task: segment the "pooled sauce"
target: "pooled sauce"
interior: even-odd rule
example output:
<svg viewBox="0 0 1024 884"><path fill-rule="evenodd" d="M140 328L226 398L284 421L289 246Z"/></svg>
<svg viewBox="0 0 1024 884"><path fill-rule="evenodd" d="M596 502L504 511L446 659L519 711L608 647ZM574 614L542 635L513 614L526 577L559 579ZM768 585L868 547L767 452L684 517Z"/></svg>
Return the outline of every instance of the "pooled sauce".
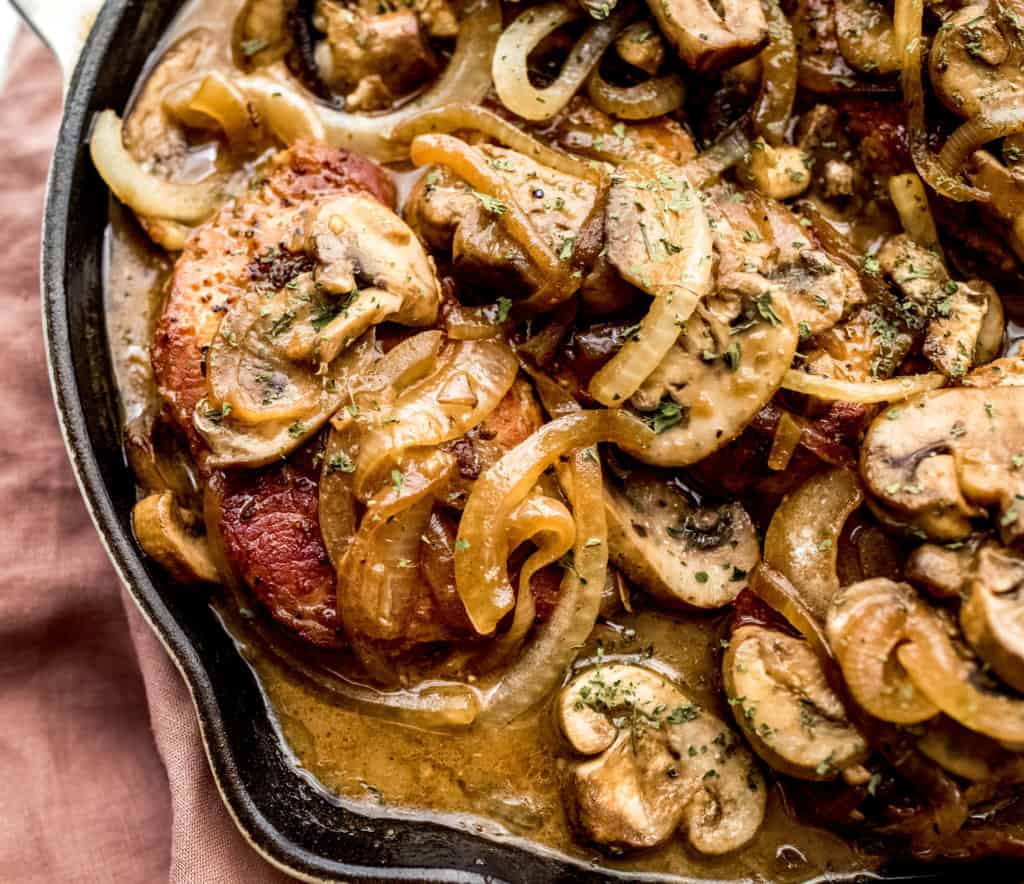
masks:
<svg viewBox="0 0 1024 884"><path fill-rule="evenodd" d="M437 733L363 715L328 699L321 690L285 664L246 628L244 619L226 608L223 617L261 682L297 765L333 793L363 803L369 809L391 808L487 834L521 837L587 862L622 871L655 872L705 878L756 878L785 882L876 868L880 863L829 831L802 823L786 810L780 786L771 783L767 816L755 839L741 850L722 857L699 856L680 835L661 847L616 858L580 843L573 836L560 792L569 755L554 726L549 705L508 727ZM125 211L112 213L106 268L107 330L127 425L154 416L158 408L147 350L171 261L149 246ZM677 678L694 701L729 723L732 717L721 690L722 617L690 616L640 610L598 627L576 665L592 662L600 639L604 660L640 660ZM186 5L157 51L156 58L181 35L202 25L227 41L241 2L194 0ZM416 173L395 172L396 186L404 197Z"/></svg>
<svg viewBox="0 0 1024 884"><path fill-rule="evenodd" d="M703 856L690 849L684 836L674 837L661 847L613 858L575 840L563 805L561 787L569 754L555 727L550 703L509 726L435 732L363 715L327 700L319 689L287 667L229 611L223 612L263 687L297 764L330 792L378 808L407 811L484 834L527 839L580 860L620 871L653 872L713 879L759 879L779 882L804 881L831 873L849 873L874 869L880 864L829 831L800 823L785 808L781 787L771 784L766 819L754 840L739 851L720 857ZM578 668L595 662L599 642L604 662L640 662L675 677L697 704L726 721L732 719L721 689L720 668L725 622L723 616L672 616L662 612L638 611L598 626L577 660Z"/></svg>

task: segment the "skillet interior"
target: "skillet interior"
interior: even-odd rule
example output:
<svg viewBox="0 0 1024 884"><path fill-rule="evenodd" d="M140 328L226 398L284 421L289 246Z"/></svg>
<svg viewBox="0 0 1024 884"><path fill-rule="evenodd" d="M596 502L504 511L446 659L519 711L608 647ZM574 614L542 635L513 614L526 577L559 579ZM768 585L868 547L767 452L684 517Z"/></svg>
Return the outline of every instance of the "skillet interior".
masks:
<svg viewBox="0 0 1024 884"><path fill-rule="evenodd" d="M415 821L386 812L373 816L333 797L298 773L290 763L255 678L201 594L175 587L139 555L131 535L130 514L135 498L134 479L122 455L116 397L103 329L102 254L108 195L83 146L94 113L107 106L122 110L147 58L180 4L172 0L107 0L86 45L70 87L51 176L45 219L43 260L43 309L54 391L69 452L88 505L117 570L183 672L191 688L213 770L231 811L251 841L272 861L308 879L555 882L625 880L618 875L597 872L507 839L500 842L431 822ZM927 880L962 879L963 866L948 875L932 868ZM1020 880L1006 866L993 869L989 879ZM909 880L895 871L889 880Z"/></svg>

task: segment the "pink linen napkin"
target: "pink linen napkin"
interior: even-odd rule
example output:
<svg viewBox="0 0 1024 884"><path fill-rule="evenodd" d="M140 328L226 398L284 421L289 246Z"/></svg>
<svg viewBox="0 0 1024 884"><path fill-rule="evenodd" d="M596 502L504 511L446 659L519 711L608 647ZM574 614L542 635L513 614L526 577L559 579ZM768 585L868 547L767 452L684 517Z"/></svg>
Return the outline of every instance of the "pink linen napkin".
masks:
<svg viewBox="0 0 1024 884"><path fill-rule="evenodd" d="M171 882L175 884L259 884L289 880L267 864L244 842L223 806L206 761L190 696L177 670L119 584L83 506L66 457L50 397L40 322L38 266L45 176L60 116L60 76L45 47L23 30L15 44L0 102L0 323L0 793L0 882Z"/></svg>

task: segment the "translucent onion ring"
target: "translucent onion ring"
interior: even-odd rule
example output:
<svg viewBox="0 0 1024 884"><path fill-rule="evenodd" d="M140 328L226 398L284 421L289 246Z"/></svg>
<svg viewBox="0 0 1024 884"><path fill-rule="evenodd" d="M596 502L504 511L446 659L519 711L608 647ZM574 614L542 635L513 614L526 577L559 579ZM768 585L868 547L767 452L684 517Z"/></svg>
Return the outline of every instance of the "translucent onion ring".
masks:
<svg viewBox="0 0 1024 884"><path fill-rule="evenodd" d="M770 41L759 57L762 65L762 80L760 90L752 112L754 129L772 146L784 144L796 96L798 80L798 53L792 26L776 0L760 0L767 18Z"/></svg>
<svg viewBox="0 0 1024 884"><path fill-rule="evenodd" d="M836 401L865 404L900 401L914 395L943 387L947 382L945 376L937 372L895 377L885 380L870 382L845 381L792 369L786 371L781 388L826 401Z"/></svg>
<svg viewBox="0 0 1024 884"><path fill-rule="evenodd" d="M630 2L616 9L605 19L591 25L572 49L554 83L543 89L537 89L530 83L528 73L528 57L543 39L560 27L581 17L582 11L561 2L553 2L527 9L505 29L497 41L492 64L492 77L498 96L507 109L525 119L537 121L550 119L562 110L579 89L604 52L635 12L635 8Z"/></svg>
<svg viewBox="0 0 1024 884"><path fill-rule="evenodd" d="M544 495L535 495L528 498L512 512L507 522L509 550L513 550L528 540L533 541L537 548L522 565L517 588L517 598L511 626L489 646L481 661L483 671L489 671L515 655L521 646L534 622L536 609L531 588L532 576L542 568L557 561L573 547L576 531L574 517L560 500Z"/></svg>
<svg viewBox="0 0 1024 884"><path fill-rule="evenodd" d="M420 112L397 125L391 134L395 141L410 141L420 135L432 133L446 134L459 130L478 131L554 170L595 183L600 183L604 177L602 171L591 162L586 161L539 141L491 111L475 105L463 104L450 104L442 107Z"/></svg>
<svg viewBox="0 0 1024 884"><path fill-rule="evenodd" d="M213 71L206 75L186 105L188 111L203 115L214 121L225 134L231 145L237 149L245 148L251 141L258 128L259 121L245 95L232 80L219 71Z"/></svg>
<svg viewBox="0 0 1024 884"><path fill-rule="evenodd" d="M405 629L420 582L418 563L421 538L429 519L434 500L443 493L455 468L454 456L434 449L423 456L410 460L394 482L389 481L367 504L367 510L338 568L338 614L349 637L388 640L400 637Z"/></svg>
<svg viewBox="0 0 1024 884"><path fill-rule="evenodd" d="M95 167L109 188L120 201L139 214L196 225L213 215L223 201L223 180L218 176L190 184L170 182L145 171L124 146L122 121L113 110L104 110L97 115L90 141L90 152Z"/></svg>
<svg viewBox="0 0 1024 884"><path fill-rule="evenodd" d="M274 79L257 74L237 80L237 86L253 105L261 119L277 139L285 145L291 145L300 140L309 140L322 143L327 141L327 131L313 104L304 98L300 92Z"/></svg>
<svg viewBox="0 0 1024 884"><path fill-rule="evenodd" d="M943 172L951 177L958 175L964 164L975 151L991 141L1024 132L1024 106L1010 105L987 110L960 125L947 140L939 154L938 163Z"/></svg>
<svg viewBox="0 0 1024 884"><path fill-rule="evenodd" d="M461 22L453 56L442 74L426 92L396 110L374 115L359 115L319 108L319 114L326 128L328 142L332 145L367 154L382 163L405 159L408 155L408 145L390 140L391 133L398 125L428 109L454 103L472 104L483 99L491 85L490 65L501 28L501 8L499 0L480 0Z"/></svg>
<svg viewBox="0 0 1024 884"><path fill-rule="evenodd" d="M967 728L995 739L1014 751L1024 750L1024 701L1004 695L984 692L972 683L970 669L959 655L936 615L930 611L928 616L916 619L909 641L896 649L896 656L914 684L935 706Z"/></svg>
<svg viewBox="0 0 1024 884"><path fill-rule="evenodd" d="M587 445L573 457L571 464L571 483L574 490L573 506L576 529L572 565L562 582L557 604L550 617L538 629L534 639L510 668L486 692L480 721L507 723L533 708L557 687L567 668L593 629L599 613L607 571L608 552L605 514L602 501L603 487L600 460ZM578 434L572 444L584 442L585 424L576 422L574 433ZM632 442L636 438L635 429L627 426L623 440ZM603 412L615 422L616 413ZM458 580L459 554L456 558L456 575ZM607 422L602 417L594 427ZM618 434L609 432L604 438Z"/></svg>
<svg viewBox="0 0 1024 884"><path fill-rule="evenodd" d="M365 499L366 491L410 449L434 447L462 436L478 425L494 411L511 388L518 373L518 363L513 353L502 341L488 340L456 342L443 351L430 376L400 395L394 406L383 409L381 422L362 438L354 479L354 488L357 498ZM467 402L444 401L446 394L451 397L451 386L462 380Z"/></svg>
<svg viewBox="0 0 1024 884"><path fill-rule="evenodd" d="M588 79L588 96L595 107L607 114L625 120L637 121L652 119L675 111L685 103L686 91L682 78L676 72L650 79L630 87L618 87L607 82L596 67Z"/></svg>
<svg viewBox="0 0 1024 884"><path fill-rule="evenodd" d="M924 0L894 0L895 45L903 48L901 79L904 103L907 114L907 128L911 155L918 173L935 191L955 201L988 201L987 192L968 186L951 176L930 151L925 123L925 100L921 68L922 44L922 25Z"/></svg>
<svg viewBox="0 0 1024 884"><path fill-rule="evenodd" d="M592 446L599 441L611 441L631 452L640 452L654 438L651 430L639 420L620 410L597 410L572 414L547 423L508 453L477 480L468 500L460 523L455 561L456 588L476 631L482 635L492 634L499 621L514 607L514 593L507 579L508 544L504 526L509 515L525 498L542 473L569 451ZM602 512L599 493L596 508ZM577 519L582 516L577 507Z"/></svg>

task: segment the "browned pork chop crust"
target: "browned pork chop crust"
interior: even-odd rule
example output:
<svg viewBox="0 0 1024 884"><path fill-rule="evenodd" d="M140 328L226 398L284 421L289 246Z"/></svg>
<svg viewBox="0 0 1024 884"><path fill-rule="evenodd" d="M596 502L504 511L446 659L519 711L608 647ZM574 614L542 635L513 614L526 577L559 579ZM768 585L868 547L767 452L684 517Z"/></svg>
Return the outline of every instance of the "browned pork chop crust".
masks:
<svg viewBox="0 0 1024 884"><path fill-rule="evenodd" d="M304 268L305 254L287 251L302 212L329 198L346 193L367 193L393 208L395 196L393 186L382 169L367 158L325 145L301 142L275 156L242 196L231 202L190 237L169 281L167 300L154 337L152 357L157 386L175 421L185 430L194 448L203 445L192 424L194 408L206 393L205 356L227 308L252 286L288 273L280 284Z"/></svg>

